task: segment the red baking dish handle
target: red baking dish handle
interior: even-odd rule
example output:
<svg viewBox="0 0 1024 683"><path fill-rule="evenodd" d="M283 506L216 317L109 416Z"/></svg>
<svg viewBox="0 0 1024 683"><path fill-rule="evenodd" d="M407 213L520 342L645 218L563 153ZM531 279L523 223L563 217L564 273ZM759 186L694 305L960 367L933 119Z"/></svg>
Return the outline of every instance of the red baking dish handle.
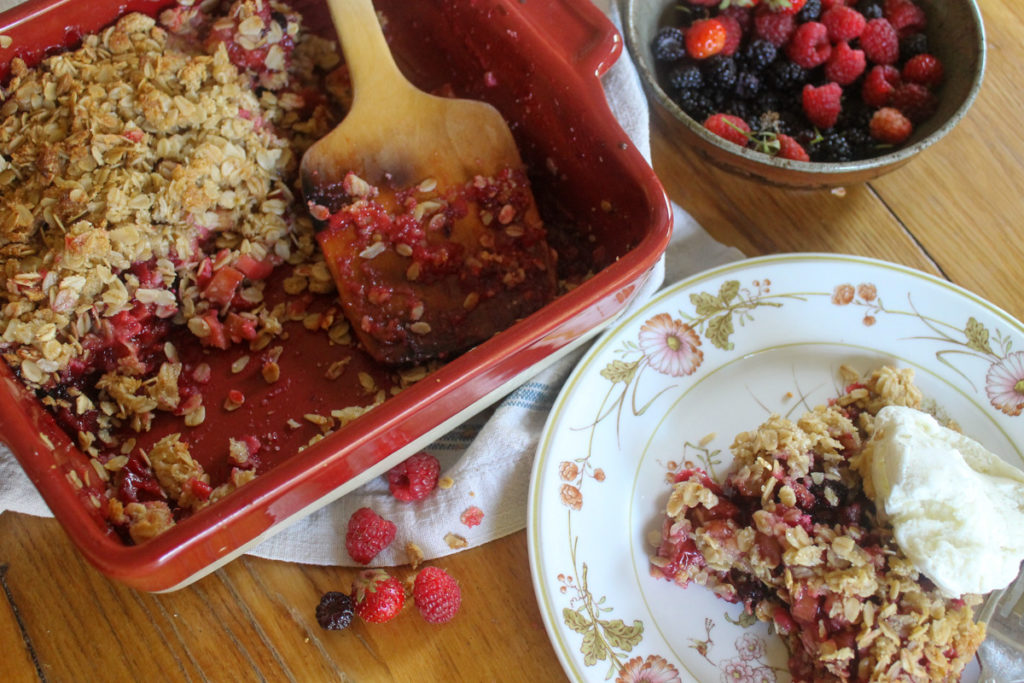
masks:
<svg viewBox="0 0 1024 683"><path fill-rule="evenodd" d="M520 0L518 8L548 40L547 42L564 55L565 59L584 75L602 76L608 70L621 54L623 47L621 35L608 17L590 0Z"/></svg>

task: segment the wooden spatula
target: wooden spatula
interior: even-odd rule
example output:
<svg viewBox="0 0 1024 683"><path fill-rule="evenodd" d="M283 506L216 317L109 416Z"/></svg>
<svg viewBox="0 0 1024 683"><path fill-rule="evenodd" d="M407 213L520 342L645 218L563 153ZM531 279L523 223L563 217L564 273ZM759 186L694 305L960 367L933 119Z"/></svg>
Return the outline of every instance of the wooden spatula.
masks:
<svg viewBox="0 0 1024 683"><path fill-rule="evenodd" d="M420 91L401 74L391 54L370 0L327 0L351 77L353 104L342 123L306 151L300 169L304 194L316 218L334 214L317 236L338 286L343 309L370 353L387 362L405 362L445 356L476 343L543 305L555 293L554 253L547 247L544 231L513 135L498 110L483 102L441 97Z"/></svg>

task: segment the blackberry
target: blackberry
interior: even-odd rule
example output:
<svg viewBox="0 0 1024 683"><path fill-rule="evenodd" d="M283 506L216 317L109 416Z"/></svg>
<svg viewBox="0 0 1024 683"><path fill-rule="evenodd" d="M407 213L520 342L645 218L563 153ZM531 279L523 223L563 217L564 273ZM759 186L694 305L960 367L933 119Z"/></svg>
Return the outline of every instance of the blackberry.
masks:
<svg viewBox="0 0 1024 683"><path fill-rule="evenodd" d="M914 56L921 54L925 54L929 52L927 36L923 33L914 33L900 40L899 55L902 63Z"/></svg>
<svg viewBox="0 0 1024 683"><path fill-rule="evenodd" d="M757 39L750 42L743 51L742 56L747 68L754 73L760 73L777 58L777 48L771 43L762 39Z"/></svg>
<svg viewBox="0 0 1024 683"><path fill-rule="evenodd" d="M834 162L840 162L849 161L853 159L852 151L849 143L844 135L836 131L830 131L823 134L822 138L812 149L811 155L813 160L817 161Z"/></svg>
<svg viewBox="0 0 1024 683"><path fill-rule="evenodd" d="M685 37L684 32L677 27L667 26L658 30L652 41L652 52L656 61L669 63L677 61L686 56Z"/></svg>
<svg viewBox="0 0 1024 683"><path fill-rule="evenodd" d="M744 120L753 129L752 123L756 121L757 117L749 102L737 99L733 99L726 104L724 109L724 113L734 115Z"/></svg>
<svg viewBox="0 0 1024 683"><path fill-rule="evenodd" d="M860 0L856 6L856 10L860 12L867 20L882 18L884 14L883 7L883 0Z"/></svg>
<svg viewBox="0 0 1024 683"><path fill-rule="evenodd" d="M717 55L706 60L703 69L703 74L706 81L707 85L722 92L729 91L734 87L737 77L737 70L735 61L732 57Z"/></svg>
<svg viewBox="0 0 1024 683"><path fill-rule="evenodd" d="M804 84L807 80L807 71L792 61L786 59L776 61L769 66L766 70L766 78L771 85L778 90L791 90Z"/></svg>
<svg viewBox="0 0 1024 683"><path fill-rule="evenodd" d="M757 74L747 71L743 71L738 74L734 90L737 97L744 100L748 100L756 97L761 88L761 79Z"/></svg>
<svg viewBox="0 0 1024 683"><path fill-rule="evenodd" d="M342 630L350 626L354 613L354 607L352 599L344 593L332 591L323 595L315 611L317 621L322 628L329 630Z"/></svg>
<svg viewBox="0 0 1024 683"><path fill-rule="evenodd" d="M845 136L849 145L854 159L863 159L875 156L875 146L876 142L870 135L868 128L865 127L861 128L851 128L846 131Z"/></svg>
<svg viewBox="0 0 1024 683"><path fill-rule="evenodd" d="M704 93L697 89L685 89L677 92L673 98L676 103L687 115L701 123L714 112L713 106L711 102Z"/></svg>
<svg viewBox="0 0 1024 683"><path fill-rule="evenodd" d="M684 63L673 67L669 72L667 78L669 85L676 90L701 88L703 84L703 79L700 67L691 63Z"/></svg>
<svg viewBox="0 0 1024 683"><path fill-rule="evenodd" d="M797 13L796 18L798 23L804 23L810 21L818 21L822 13L821 0L807 0L803 8Z"/></svg>

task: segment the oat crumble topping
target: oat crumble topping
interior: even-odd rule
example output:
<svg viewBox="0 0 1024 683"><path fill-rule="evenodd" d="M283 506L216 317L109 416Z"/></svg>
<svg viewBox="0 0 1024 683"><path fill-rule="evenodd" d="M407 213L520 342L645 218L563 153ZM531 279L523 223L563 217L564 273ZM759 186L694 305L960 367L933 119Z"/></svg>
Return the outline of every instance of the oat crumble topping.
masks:
<svg viewBox="0 0 1024 683"><path fill-rule="evenodd" d="M754 431L739 434L733 443L734 465L721 486L690 462L675 470L661 535L654 539L657 550L651 558L652 574L685 586L692 581L712 589L721 599L743 604L745 611L774 626L790 649L790 673L799 681L922 681L957 680L985 636L985 625L973 622L973 607L980 603L980 596L965 595L949 600L913 566L894 542L891 527L879 520L863 489L860 461L861 448L873 431L874 416L884 405L920 406L923 396L913 383L913 371L882 367L864 379L844 367L845 393L794 421L774 415Z"/></svg>
<svg viewBox="0 0 1024 683"><path fill-rule="evenodd" d="M312 220L296 198L296 170L303 151L336 124L352 100L347 73L335 44L303 30L300 16L283 3L261 0L182 3L154 17L130 13L99 33L85 36L79 48L50 56L32 69L15 57L9 81L0 87L0 355L73 435L109 491L97 504L130 541L142 542L254 478L257 444L229 438L224 444L230 469L217 486L190 453L186 429L203 424L208 409L238 408L246 401L243 391L230 391L227 406L207 406L195 388L210 380L209 364L183 365L176 346L184 336L212 351L247 345L267 385L278 382L284 324L296 320L340 345L353 345L349 326L335 306L312 314L304 303L309 295L335 295L334 282L315 241ZM185 431L162 438L144 453L130 435L147 431L161 411L181 416ZM322 436L383 401L382 392L372 392L363 404L340 408L319 423ZM263 298L269 276L286 268L289 303L270 306ZM239 360L232 371L242 372L249 362Z"/></svg>

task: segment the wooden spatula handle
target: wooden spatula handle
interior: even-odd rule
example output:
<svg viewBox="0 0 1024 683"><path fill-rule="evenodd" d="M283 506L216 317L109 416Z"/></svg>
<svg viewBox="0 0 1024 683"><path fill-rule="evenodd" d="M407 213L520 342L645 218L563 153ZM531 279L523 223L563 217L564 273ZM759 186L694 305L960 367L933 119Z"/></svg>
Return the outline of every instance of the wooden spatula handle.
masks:
<svg viewBox="0 0 1024 683"><path fill-rule="evenodd" d="M384 79L390 82L386 86L392 86L392 81L406 83L394 60L380 25L372 0L326 0L349 70L355 100L359 101L360 93L365 97L381 86Z"/></svg>

